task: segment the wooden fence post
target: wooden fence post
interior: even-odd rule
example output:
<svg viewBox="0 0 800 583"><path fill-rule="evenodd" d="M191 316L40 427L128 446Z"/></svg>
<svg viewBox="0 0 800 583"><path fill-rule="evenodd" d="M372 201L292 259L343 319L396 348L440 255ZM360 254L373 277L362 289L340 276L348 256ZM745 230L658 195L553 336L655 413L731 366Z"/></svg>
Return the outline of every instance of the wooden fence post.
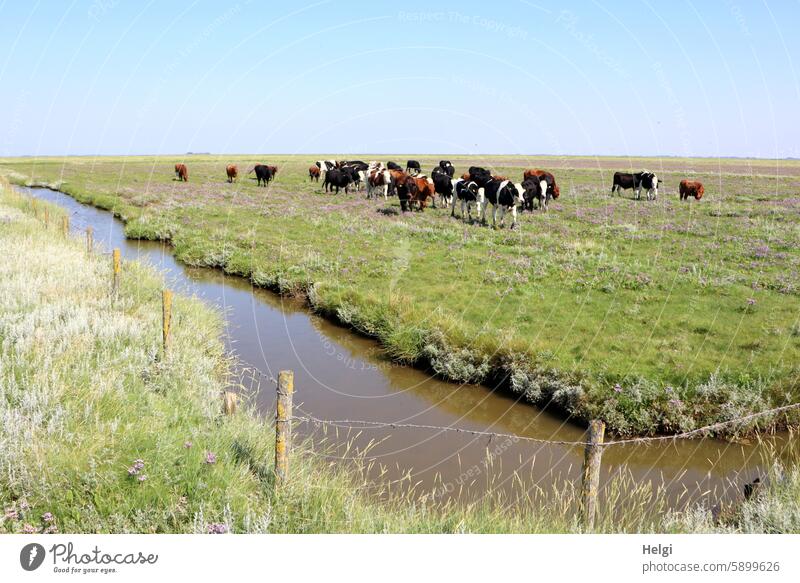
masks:
<svg viewBox="0 0 800 583"><path fill-rule="evenodd" d="M598 420L592 420L587 431L588 439L585 448L585 455L582 479L582 519L587 530L593 529L596 515L602 454L605 429L605 422Z"/></svg>
<svg viewBox="0 0 800 583"><path fill-rule="evenodd" d="M276 487L284 484L288 478L289 462L289 455L291 447L291 430L293 383L293 371L288 370L279 372L277 391L276 410L275 469Z"/></svg>
<svg viewBox="0 0 800 583"><path fill-rule="evenodd" d="M166 354L170 343L170 336L172 312L172 304L173 292L169 290L162 290L162 344L164 353Z"/></svg>
<svg viewBox="0 0 800 583"><path fill-rule="evenodd" d="M116 299L118 297L119 291L121 268L121 256L119 248L115 248L112 253L113 263L113 270L112 293L113 298Z"/></svg>
<svg viewBox="0 0 800 583"><path fill-rule="evenodd" d="M62 229L62 233L65 238L68 236L69 232L69 216L65 214L62 218L61 225Z"/></svg>
<svg viewBox="0 0 800 583"><path fill-rule="evenodd" d="M91 253L93 249L93 227L89 226L86 229L87 253Z"/></svg>

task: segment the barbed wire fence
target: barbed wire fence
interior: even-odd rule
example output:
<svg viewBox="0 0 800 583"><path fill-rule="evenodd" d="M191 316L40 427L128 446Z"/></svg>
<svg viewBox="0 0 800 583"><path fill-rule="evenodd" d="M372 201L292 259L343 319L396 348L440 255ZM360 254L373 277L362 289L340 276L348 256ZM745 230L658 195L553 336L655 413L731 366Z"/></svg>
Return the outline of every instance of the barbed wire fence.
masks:
<svg viewBox="0 0 800 583"><path fill-rule="evenodd" d="M273 375L248 365L247 371L260 381L267 380L278 388L277 406L274 420L276 426L287 427L291 422L303 423L319 427L330 427L338 429L405 429L443 433L452 433L480 437L507 439L542 445L584 448L584 460L582 469L580 510L582 522L587 529L593 529L598 506L598 496L602 455L610 447L683 441L709 437L717 437L737 427L741 427L759 419L800 409L800 402L777 407L706 425L695 429L673 434L605 440L605 423L601 420L591 420L586 431L586 440L562 440L539 438L509 433L487 431L460 427L402 422L392 422L363 419L328 419L317 416L299 406L293 406L300 414L286 414L286 405L280 406L281 399L287 396L281 392L280 383ZM281 452L281 465L288 474L288 452ZM293 379L293 371L281 371L279 376ZM280 456L276 450L276 467Z"/></svg>

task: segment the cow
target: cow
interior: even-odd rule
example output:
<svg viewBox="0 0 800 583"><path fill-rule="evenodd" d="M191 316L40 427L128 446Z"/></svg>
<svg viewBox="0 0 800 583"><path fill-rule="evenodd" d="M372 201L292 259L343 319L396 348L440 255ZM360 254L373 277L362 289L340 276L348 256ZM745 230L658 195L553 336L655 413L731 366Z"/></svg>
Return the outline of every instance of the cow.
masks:
<svg viewBox="0 0 800 583"><path fill-rule="evenodd" d="M492 179L482 188L486 203L482 205L481 220L483 224L486 224L486 211L489 205L492 204L492 228L496 227L497 210L500 209L500 221L501 227L504 226L505 216L506 212L511 212L513 221L512 221L511 229L517 228L517 216L516 207L524 205L524 192L523 187L508 180L501 180Z"/></svg>
<svg viewBox="0 0 800 583"><path fill-rule="evenodd" d="M176 163L174 169L177 181L181 181L188 182L188 169L186 165L182 163Z"/></svg>
<svg viewBox="0 0 800 583"><path fill-rule="evenodd" d="M345 161L341 166L347 166L355 168L358 171L366 171L369 165L362 161L354 160L356 161Z"/></svg>
<svg viewBox="0 0 800 583"><path fill-rule="evenodd" d="M278 171L278 167L273 165L268 166L272 175L273 180Z"/></svg>
<svg viewBox="0 0 800 583"><path fill-rule="evenodd" d="M248 173L255 172L256 177L258 186L262 186L266 187L269 181L273 179L273 173L270 166L258 164Z"/></svg>
<svg viewBox="0 0 800 583"><path fill-rule="evenodd" d="M557 199L560 195L560 190L556 182L554 175L550 172L538 169L530 169L523 172L523 180L530 178L544 179L547 183L547 195L552 199Z"/></svg>
<svg viewBox="0 0 800 583"><path fill-rule="evenodd" d="M612 190L612 195L616 190L617 194L626 189L633 189L635 193L635 199L640 199L642 186L647 189L647 196L648 200L656 200L658 184L662 182L655 174L645 170L640 172L632 173L615 172L613 177Z"/></svg>
<svg viewBox="0 0 800 583"><path fill-rule="evenodd" d="M238 167L233 164L229 164L226 166L227 182L232 183L237 179L238 175Z"/></svg>
<svg viewBox="0 0 800 583"><path fill-rule="evenodd" d="M389 190L394 192L398 197L402 211L410 210L409 203L410 197L408 183L410 178L406 173L401 170L389 170L391 179Z"/></svg>
<svg viewBox="0 0 800 583"><path fill-rule="evenodd" d="M310 181L314 181L318 182L320 177L320 172L321 172L319 167L315 165L309 167L309 173Z"/></svg>
<svg viewBox="0 0 800 583"><path fill-rule="evenodd" d="M402 171L402 167L392 161L388 161L386 165L387 169L392 170Z"/></svg>
<svg viewBox="0 0 800 583"><path fill-rule="evenodd" d="M338 195L340 188L343 188L347 195L349 186L353 181L351 173L346 168L333 168L326 172L323 186L326 192L333 192L334 187Z"/></svg>
<svg viewBox="0 0 800 583"><path fill-rule="evenodd" d="M461 219L465 220L465 209L471 223L473 221L472 214L472 208L476 207L476 218L480 215L482 206L484 201L483 197L483 193L477 183L468 179L461 178L461 179L454 181L454 186L455 196L453 199L451 211L451 217L455 217L456 200L461 201Z"/></svg>
<svg viewBox="0 0 800 583"><path fill-rule="evenodd" d="M406 171L409 175L416 175L421 173L421 167L419 162L415 160L407 160Z"/></svg>
<svg viewBox="0 0 800 583"><path fill-rule="evenodd" d="M689 196L693 196L696 200L700 200L704 194L704 185L699 181L692 181L684 179L680 181L679 188L680 200L688 200Z"/></svg>
<svg viewBox="0 0 800 583"><path fill-rule="evenodd" d="M481 189L492 179L492 175L490 171L480 167L473 166L468 169L468 173L461 177L476 182Z"/></svg>
<svg viewBox="0 0 800 583"><path fill-rule="evenodd" d="M410 176L406 183L409 196L408 204L411 209L416 202L419 211L423 211L425 207L426 209L428 198L435 202L435 190L433 180L423 176Z"/></svg>
<svg viewBox="0 0 800 583"><path fill-rule="evenodd" d="M543 211L547 211L547 206L552 197L548 192L548 184L545 178L530 177L523 180L521 184L524 192L523 196L524 202L523 209L534 210L534 201L536 201L536 207Z"/></svg>
<svg viewBox="0 0 800 583"><path fill-rule="evenodd" d="M373 197L378 198L378 193L382 193L385 201L387 197L388 192L392 179L390 171L385 169L381 166L371 169L368 173L366 179L367 198L369 199Z"/></svg>
<svg viewBox="0 0 800 583"><path fill-rule="evenodd" d="M435 193L440 195L444 206L450 206L453 202L454 185L455 181L448 175L446 170L438 166L433 169L431 176L434 185Z"/></svg>
<svg viewBox="0 0 800 583"><path fill-rule="evenodd" d="M358 184L360 180L359 172L352 166L343 165L336 170L347 175L350 179L350 184L353 184L356 189L358 188Z"/></svg>
<svg viewBox="0 0 800 583"><path fill-rule="evenodd" d="M455 169L451 162L448 160L441 160L435 168L433 169L432 174L435 172L442 171L450 178L452 179L454 175Z"/></svg>
<svg viewBox="0 0 800 583"><path fill-rule="evenodd" d="M315 163L322 173L326 172L329 170L337 167L337 162L333 160L320 160Z"/></svg>

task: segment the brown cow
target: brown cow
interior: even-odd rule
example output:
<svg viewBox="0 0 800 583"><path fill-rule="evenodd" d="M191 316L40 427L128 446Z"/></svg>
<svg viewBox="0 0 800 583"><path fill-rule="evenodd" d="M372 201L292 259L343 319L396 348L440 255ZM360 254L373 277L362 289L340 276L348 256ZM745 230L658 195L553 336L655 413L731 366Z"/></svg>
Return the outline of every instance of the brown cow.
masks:
<svg viewBox="0 0 800 583"><path fill-rule="evenodd" d="M309 167L309 176L311 181L319 181L320 175L321 172L319 167L315 165L313 165Z"/></svg>
<svg viewBox="0 0 800 583"><path fill-rule="evenodd" d="M235 164L230 164L226 166L226 172L228 179L228 183L232 183L237 179L238 175L238 168Z"/></svg>
<svg viewBox="0 0 800 583"><path fill-rule="evenodd" d="M687 200L689 196L693 196L696 200L700 200L704 194L704 187L702 183L698 181L690 181L685 179L681 181L679 186L680 200Z"/></svg>
<svg viewBox="0 0 800 583"><path fill-rule="evenodd" d="M278 171L278 167L276 166L268 166L272 175L273 178L273 180L276 175Z"/></svg>
<svg viewBox="0 0 800 583"><path fill-rule="evenodd" d="M523 181L530 178L534 178L538 180L544 180L547 182L548 190L547 194L551 196L553 199L557 199L560 195L560 190L556 182L553 174L547 171L535 169L524 170Z"/></svg>
<svg viewBox="0 0 800 583"><path fill-rule="evenodd" d="M178 180L181 181L188 182L188 170L186 165L181 163L175 163L175 173Z"/></svg>
<svg viewBox="0 0 800 583"><path fill-rule="evenodd" d="M409 198L408 202L409 208L413 208L415 202L418 206L418 210L422 212L427 205L428 199L435 201L435 187L433 181L429 178L425 177L409 176L406 182Z"/></svg>

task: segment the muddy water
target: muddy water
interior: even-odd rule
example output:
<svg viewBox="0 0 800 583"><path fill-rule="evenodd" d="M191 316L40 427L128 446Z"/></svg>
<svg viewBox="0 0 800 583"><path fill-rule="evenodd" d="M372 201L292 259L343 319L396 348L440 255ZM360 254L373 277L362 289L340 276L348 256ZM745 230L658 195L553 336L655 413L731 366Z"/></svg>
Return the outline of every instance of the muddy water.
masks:
<svg viewBox="0 0 800 583"><path fill-rule="evenodd" d="M552 440L581 441L584 429L501 392L483 386L461 385L440 381L421 371L394 365L383 358L376 343L308 313L301 305L252 286L243 278L226 276L219 270L190 268L178 263L164 244L125 239L122 223L106 212L79 203L63 193L36 188L23 190L32 196L59 204L70 212L72 229L79 232L92 225L96 240L107 248L120 247L125 258L144 260L163 272L173 289L195 295L225 312L227 344L244 362L276 376L279 369L295 370L296 404L317 418L359 420L446 426ZM581 448L437 431L429 429L377 428L326 430L300 422L296 431L328 445L319 451L331 459L352 457L353 452L346 444L362 449L372 444L367 456L376 463L372 475L380 483L406 489L412 483L414 494L433 494L441 498L477 499L490 488L501 489L512 497L537 486L547 488L563 479L579 481L583 453ZM759 446L731 444L708 439L650 446L622 446L606 449L603 459L604 479L614 472L628 472L637 480L666 486L675 504L706 497L710 503L739 494L742 485L762 472ZM261 410L268 414L273 411L274 387L264 381L256 397Z"/></svg>

